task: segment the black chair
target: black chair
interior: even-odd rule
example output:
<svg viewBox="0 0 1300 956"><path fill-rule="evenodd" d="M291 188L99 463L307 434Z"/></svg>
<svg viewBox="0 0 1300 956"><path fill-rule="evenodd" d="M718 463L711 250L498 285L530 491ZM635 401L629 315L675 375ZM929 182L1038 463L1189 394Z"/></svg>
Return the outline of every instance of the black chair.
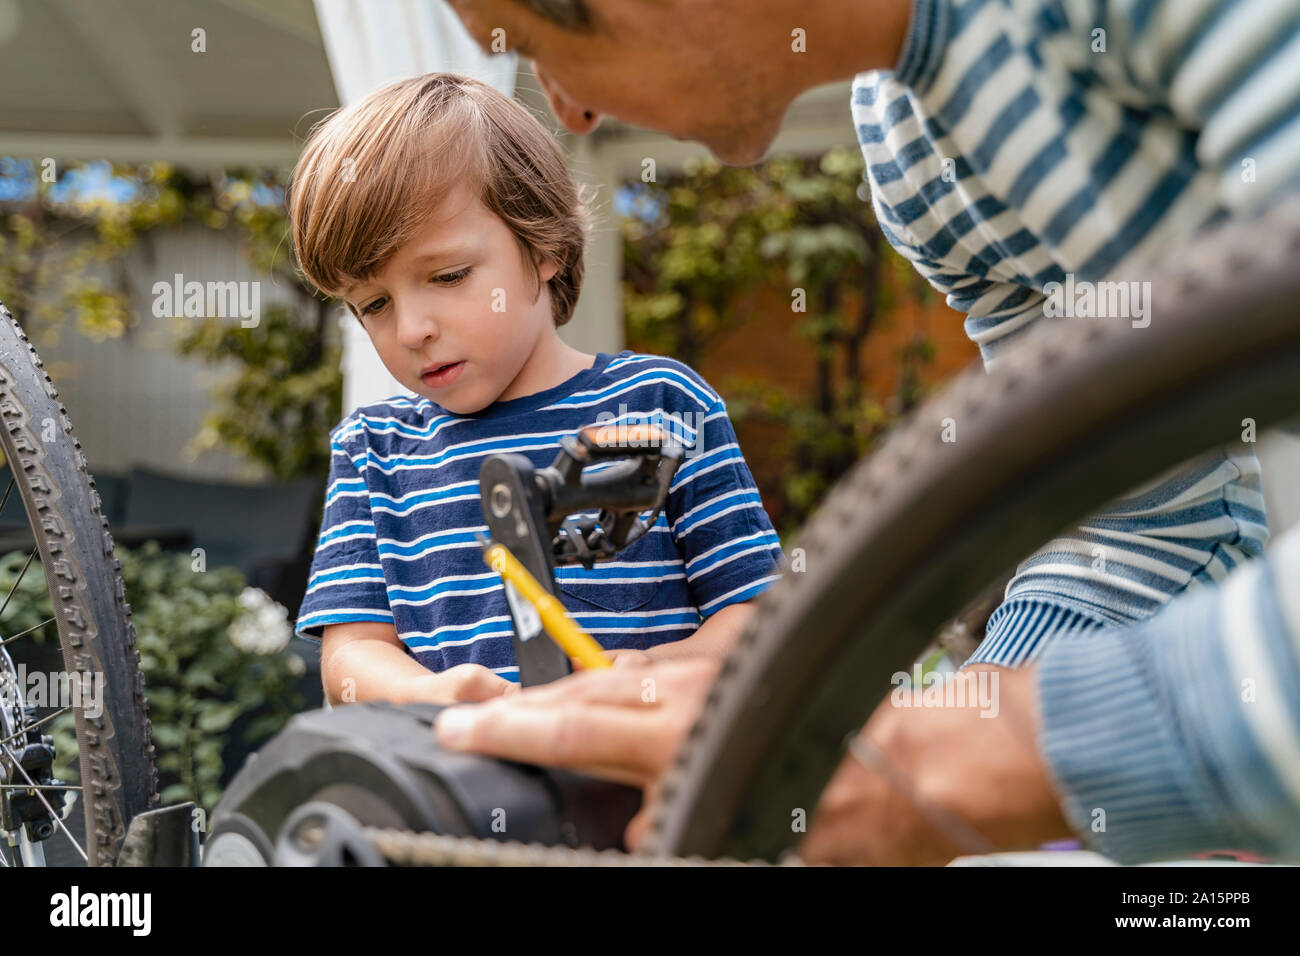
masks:
<svg viewBox="0 0 1300 956"><path fill-rule="evenodd" d="M130 488L123 524L152 526L183 525L193 530L193 545L204 549L206 564L238 567L250 579L256 572L265 573L275 565L292 563L309 545L307 539L319 507L324 483L314 478L271 484L247 485L197 481L137 467L130 474Z"/></svg>

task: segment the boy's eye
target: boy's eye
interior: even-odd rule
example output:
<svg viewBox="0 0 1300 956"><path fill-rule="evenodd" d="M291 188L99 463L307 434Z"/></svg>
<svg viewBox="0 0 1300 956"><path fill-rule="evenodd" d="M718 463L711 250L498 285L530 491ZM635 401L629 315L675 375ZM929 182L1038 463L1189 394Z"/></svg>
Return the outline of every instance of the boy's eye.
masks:
<svg viewBox="0 0 1300 956"><path fill-rule="evenodd" d="M462 281L472 272L470 266L456 272L435 276L431 279L431 283L453 286ZM387 302L387 297L379 297L360 309L358 315L363 316L381 311Z"/></svg>
<svg viewBox="0 0 1300 956"><path fill-rule="evenodd" d="M469 275L471 270L469 266L456 272L435 276L432 281L446 285L453 285L457 284Z"/></svg>

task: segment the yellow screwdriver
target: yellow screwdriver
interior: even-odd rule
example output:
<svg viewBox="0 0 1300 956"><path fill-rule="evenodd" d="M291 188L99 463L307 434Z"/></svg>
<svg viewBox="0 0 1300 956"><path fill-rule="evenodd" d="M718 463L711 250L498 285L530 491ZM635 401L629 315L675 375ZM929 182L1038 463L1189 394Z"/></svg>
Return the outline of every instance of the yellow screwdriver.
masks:
<svg viewBox="0 0 1300 956"><path fill-rule="evenodd" d="M504 545L494 542L484 550L484 561L516 588L520 595L535 607L547 632L567 655L585 668L594 669L612 666L599 643L575 624L559 600L546 590Z"/></svg>

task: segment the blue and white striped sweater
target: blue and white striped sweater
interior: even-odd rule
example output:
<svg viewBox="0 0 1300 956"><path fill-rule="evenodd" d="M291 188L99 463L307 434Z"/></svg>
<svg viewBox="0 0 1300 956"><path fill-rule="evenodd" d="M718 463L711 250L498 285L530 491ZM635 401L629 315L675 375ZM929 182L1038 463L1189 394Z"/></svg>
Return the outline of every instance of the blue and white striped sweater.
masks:
<svg viewBox="0 0 1300 956"><path fill-rule="evenodd" d="M1139 279L1155 258L1230 213L1243 212L1300 183L1300 84L1259 87L1259 79L1289 71L1300 43L1300 6L1291 1L1240 3L1211 0L915 0L909 33L897 69L860 74L853 83L852 110L878 221L891 243L967 317L966 328L989 365L1043 314L1049 282ZM1187 586L1221 580L1238 562L1261 554L1268 534L1257 461L1250 447L1238 443L1202 457L1046 545L1021 565L972 663L1020 664L1032 660L1052 634L1139 621ZM1245 159L1253 160L1254 182L1242 182ZM1240 91L1256 90L1246 109Z"/></svg>
<svg viewBox="0 0 1300 956"><path fill-rule="evenodd" d="M1043 749L1069 822L1094 848L1124 863L1176 858L1196 851L1245 849L1300 863L1300 527L1281 535L1264 559L1240 566L1220 587L1191 590L1136 627L1060 637L1046 648L1037 662Z"/></svg>
<svg viewBox="0 0 1300 956"><path fill-rule="evenodd" d="M911 27L896 70L861 74L854 82L852 108L878 220L890 242L967 317L966 329L990 364L1043 314L1047 282L1142 279L1145 268L1196 233L1230 216L1249 215L1295 193L1300 182L1300 3L1284 0L914 0ZM1258 561L1268 535L1257 461L1248 447L1233 443L1133 491L1024 560L972 663L1037 664L1044 753L1074 829L1098 849L1125 862L1175 857L1199 850L1245 848L1300 860L1300 528L1284 536Z"/></svg>
<svg viewBox="0 0 1300 956"><path fill-rule="evenodd" d="M1199 229L1231 213L1256 208L1300 178L1300 106L1296 93L1300 60L1300 7L1291 0L1178 0L915 0L911 30L897 69L860 74L853 84L852 109L878 219L893 245L968 317L966 328L988 359L1042 313L1045 284L1066 278L1140 277L1142 268ZM1105 52L1093 52L1097 29L1104 30Z"/></svg>
<svg viewBox="0 0 1300 956"><path fill-rule="evenodd" d="M667 504L651 531L613 560L599 563L590 571L576 564L556 569L559 597L578 623L608 648L644 648L689 637L705 618L725 606L757 596L777 579L784 556L738 445L722 399L699 375L678 361L626 350L614 357L602 352L593 366L552 389L494 405L474 415L454 415L417 396L399 396L357 409L331 432L333 459L318 546L295 632L317 641L325 624L355 621L392 622L401 640L424 665L437 672L460 663L479 663L512 680L519 677L510 642L511 624L499 575L484 566L476 534L486 532L479 501L477 473L486 455L502 452L523 454L539 468L553 462L562 438L589 424L654 423L675 435L688 449L671 485ZM595 472L611 466L602 462L587 469Z"/></svg>

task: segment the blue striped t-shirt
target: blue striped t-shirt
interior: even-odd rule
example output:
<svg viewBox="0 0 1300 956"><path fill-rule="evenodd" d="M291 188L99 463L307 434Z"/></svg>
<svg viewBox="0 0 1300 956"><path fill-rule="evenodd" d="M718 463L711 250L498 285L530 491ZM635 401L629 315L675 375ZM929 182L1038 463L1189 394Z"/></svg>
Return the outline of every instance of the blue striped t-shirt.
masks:
<svg viewBox="0 0 1300 956"><path fill-rule="evenodd" d="M786 560L739 447L722 399L696 372L674 359L628 351L598 354L594 365L551 389L491 405L475 414L454 415L426 398L407 394L357 408L331 431L332 461L319 540L295 631L306 639L320 641L323 625L356 621L391 622L413 657L436 672L463 663L478 663L511 680L519 680L511 642L511 621L500 576L485 565L476 534L487 532L479 500L478 472L486 455L506 452L524 455L539 469L554 461L561 438L589 425L654 423L675 436L686 450L653 529L609 561L556 568L558 595L577 623L608 649L645 648L689 637L707 617L726 606L754 598L776 580ZM611 466L605 462L587 466L590 474Z"/></svg>

